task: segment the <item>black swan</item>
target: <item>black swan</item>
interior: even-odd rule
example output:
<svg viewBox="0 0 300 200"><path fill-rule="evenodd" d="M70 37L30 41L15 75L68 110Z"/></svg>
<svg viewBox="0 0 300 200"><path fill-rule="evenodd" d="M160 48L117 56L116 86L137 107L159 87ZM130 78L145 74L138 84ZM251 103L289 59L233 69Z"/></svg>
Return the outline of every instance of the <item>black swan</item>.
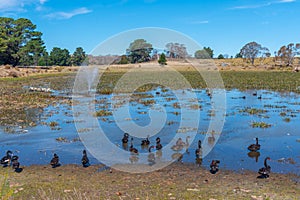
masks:
<svg viewBox="0 0 300 200"><path fill-rule="evenodd" d="M128 133L124 133L124 135L122 139L122 143L125 144L129 143L128 142L129 134Z"/></svg>
<svg viewBox="0 0 300 200"><path fill-rule="evenodd" d="M83 150L83 152L82 161L81 159L83 167L89 167L90 165L89 160L87 156L86 150Z"/></svg>
<svg viewBox="0 0 300 200"><path fill-rule="evenodd" d="M163 148L161 143L159 142L161 141L159 137L157 137L156 140L156 150L161 150Z"/></svg>
<svg viewBox="0 0 300 200"><path fill-rule="evenodd" d="M6 152L6 156L4 156L1 160L1 164L4 166L2 167L6 167L11 164L12 153L13 152L9 150Z"/></svg>
<svg viewBox="0 0 300 200"><path fill-rule="evenodd" d="M220 161L218 160L212 160L212 161L210 165L210 169L211 167L210 171L212 174L216 174L217 173L219 169L219 165Z"/></svg>
<svg viewBox="0 0 300 200"><path fill-rule="evenodd" d="M150 143L149 138L149 134L145 140L142 140L141 145L144 146L148 146Z"/></svg>
<svg viewBox="0 0 300 200"><path fill-rule="evenodd" d="M54 155L50 162L50 164L52 167L53 168L59 167L60 166L59 159L59 157L58 156L55 152Z"/></svg>
<svg viewBox="0 0 300 200"><path fill-rule="evenodd" d="M156 139L156 143L160 143L161 142L160 137L157 137Z"/></svg>
<svg viewBox="0 0 300 200"><path fill-rule="evenodd" d="M137 149L133 147L133 138L131 138L131 144L129 150L131 153L138 154L138 150Z"/></svg>
<svg viewBox="0 0 300 200"><path fill-rule="evenodd" d="M259 169L258 173L261 174L256 178L268 178L271 171L271 167L267 164L267 160L270 160L270 157L266 157L264 161L264 167Z"/></svg>
<svg viewBox="0 0 300 200"><path fill-rule="evenodd" d="M252 144L248 146L248 150L251 151L256 151L260 150L260 144L258 144L258 138L256 138L256 144Z"/></svg>
<svg viewBox="0 0 300 200"><path fill-rule="evenodd" d="M201 140L198 140L198 147L195 151L196 159L201 157L202 155L202 151Z"/></svg>
<svg viewBox="0 0 300 200"><path fill-rule="evenodd" d="M12 164L12 167L15 171L16 172L20 173L22 170L22 168L20 168L20 164L18 160L19 158L19 157L15 155L11 157L13 158L11 160Z"/></svg>

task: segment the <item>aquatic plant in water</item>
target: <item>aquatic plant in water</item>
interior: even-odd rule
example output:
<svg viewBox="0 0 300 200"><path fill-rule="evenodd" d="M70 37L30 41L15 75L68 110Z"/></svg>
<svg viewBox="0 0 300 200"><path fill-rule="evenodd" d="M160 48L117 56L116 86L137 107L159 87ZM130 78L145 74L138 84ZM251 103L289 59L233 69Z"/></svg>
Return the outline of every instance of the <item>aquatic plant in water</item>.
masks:
<svg viewBox="0 0 300 200"><path fill-rule="evenodd" d="M267 128L271 127L271 124L270 124L263 122L252 122L251 125L253 128Z"/></svg>

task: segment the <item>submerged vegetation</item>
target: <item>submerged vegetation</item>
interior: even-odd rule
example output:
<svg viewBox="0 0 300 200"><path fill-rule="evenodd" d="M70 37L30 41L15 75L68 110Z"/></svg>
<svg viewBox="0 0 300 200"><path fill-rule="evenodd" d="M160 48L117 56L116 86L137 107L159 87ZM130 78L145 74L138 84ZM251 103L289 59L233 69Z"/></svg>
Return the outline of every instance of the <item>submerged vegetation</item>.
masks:
<svg viewBox="0 0 300 200"><path fill-rule="evenodd" d="M53 91L62 91L67 94L71 94L76 75L75 71L65 73L35 75L30 77L8 78L4 78L0 79L0 96L1 94L0 105L1 110L0 117L0 125L10 125L17 126L21 125L24 127L37 125L37 118L43 110L43 108L55 103L63 101L71 105L72 101L68 98L52 95L53 93L31 92L25 87L34 86L41 86L48 85ZM232 89L234 88L242 90L253 89L266 89L275 91L279 91L300 93L300 73L296 73L289 71L232 71L220 71L226 89ZM125 73L129 69L109 68L103 74L96 90L102 94L111 94L112 92L123 92L128 89L126 84L123 84L118 91L113 90L117 82ZM175 78L167 70L162 73L154 68L152 71L133 72L138 74L134 77L142 77L143 81L156 76L164 79L164 84L173 88L161 87L161 95L168 95L169 89L185 89L181 82ZM190 67L177 68L179 72L183 75L193 88L206 88L207 86L200 73ZM138 96L139 92L146 92L161 86L156 83L154 84L146 84L139 87L134 91L129 92L134 92L133 99L141 99L145 96ZM250 114L263 114L264 110L249 109L244 111ZM146 105L154 104L156 100L148 99L139 102ZM134 80L129 80L134 84L138 84L141 78ZM109 113L100 113L96 115L103 116L111 115ZM274 108L274 105L265 105L264 108ZM166 96L166 101L174 99L170 97ZM149 98L154 96L144 93Z"/></svg>
<svg viewBox="0 0 300 200"><path fill-rule="evenodd" d="M268 128L272 126L272 125L265 122L252 122L251 125L253 128Z"/></svg>

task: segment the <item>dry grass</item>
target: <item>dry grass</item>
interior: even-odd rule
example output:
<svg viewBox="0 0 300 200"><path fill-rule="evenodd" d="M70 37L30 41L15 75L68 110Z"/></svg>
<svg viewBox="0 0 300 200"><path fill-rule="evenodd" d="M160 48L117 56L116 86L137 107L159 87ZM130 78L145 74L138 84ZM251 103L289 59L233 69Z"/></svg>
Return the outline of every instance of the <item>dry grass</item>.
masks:
<svg viewBox="0 0 300 200"><path fill-rule="evenodd" d="M213 175L203 168L192 164L173 163L172 165L158 171L142 174L133 174L112 170L112 173L108 170L97 172L100 166L92 166L88 168L84 168L76 165L68 165L53 169L49 166L37 166L25 167L22 173L10 173L9 178L10 188L13 189L14 193L11 199L225 199L293 199L297 199L300 195L300 185L293 180L299 180L300 177L294 175L272 174L269 179L256 179L257 173L246 171L238 173L221 169L217 174ZM5 169L0 169L1 176L5 173Z"/></svg>

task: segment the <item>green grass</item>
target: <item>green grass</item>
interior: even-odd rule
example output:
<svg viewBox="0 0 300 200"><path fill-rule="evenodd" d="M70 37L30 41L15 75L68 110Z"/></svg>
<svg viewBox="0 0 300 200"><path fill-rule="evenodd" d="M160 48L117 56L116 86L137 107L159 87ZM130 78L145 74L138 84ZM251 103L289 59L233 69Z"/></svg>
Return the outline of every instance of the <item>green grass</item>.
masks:
<svg viewBox="0 0 300 200"><path fill-rule="evenodd" d="M300 93L300 73L295 73L288 71L220 71L220 74L224 82L225 89L238 89L242 90L253 89L264 89L276 91L291 91L295 92ZM179 71L186 79L190 83L193 88L206 88L207 85L202 77L198 71ZM101 80L98 86L98 91L102 91L109 82L114 86L124 73L125 72L105 72L101 78ZM155 72L135 72L137 77L145 77L146 80L148 76L155 77L159 77L164 76L166 80L167 78L175 78L166 72L163 73L154 71ZM172 79L166 82L173 86L175 88L180 88L181 85L179 81ZM154 84L152 85L145 85L139 88L139 91L146 91L152 89L158 85ZM126 91L126 84L124 84L124 91ZM136 80L130 80L133 81L138 81Z"/></svg>

